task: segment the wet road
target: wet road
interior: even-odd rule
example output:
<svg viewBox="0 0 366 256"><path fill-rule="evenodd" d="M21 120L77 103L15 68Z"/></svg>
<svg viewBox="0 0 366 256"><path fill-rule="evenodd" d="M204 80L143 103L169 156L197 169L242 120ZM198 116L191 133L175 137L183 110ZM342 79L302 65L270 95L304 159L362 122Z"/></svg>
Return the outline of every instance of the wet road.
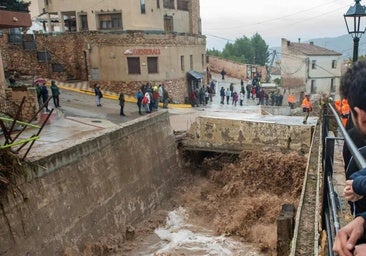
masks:
<svg viewBox="0 0 366 256"><path fill-rule="evenodd" d="M170 114L171 123L173 130L187 130L192 122L199 116L210 116L219 118L238 119L253 121L267 122L294 125L302 125L303 116L292 116L262 115L261 111L261 107L257 105L256 101L245 98L243 106L229 104L220 104L220 97L218 92L221 87L229 88L230 83L234 83L234 90L240 91L240 80L228 77L223 81L218 75L214 75L214 79L218 81L216 87L217 95L213 97L213 101L204 106L192 108L177 108L171 104L168 110L160 108L158 111L168 111ZM119 116L119 104L118 100L105 98L102 99L102 107L97 107L94 95L66 90L61 90L60 100L62 108L58 109L67 117L81 117L107 120L118 125L140 117L136 103L125 102L125 111L126 116ZM317 123L317 117L309 117L308 124ZM52 107L54 105L50 103Z"/></svg>

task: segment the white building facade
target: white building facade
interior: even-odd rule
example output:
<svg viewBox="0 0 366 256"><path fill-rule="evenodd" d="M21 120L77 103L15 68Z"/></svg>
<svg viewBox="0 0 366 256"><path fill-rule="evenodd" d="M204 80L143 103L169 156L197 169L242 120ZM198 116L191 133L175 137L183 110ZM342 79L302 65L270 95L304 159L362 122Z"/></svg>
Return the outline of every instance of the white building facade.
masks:
<svg viewBox="0 0 366 256"><path fill-rule="evenodd" d="M316 98L324 93L337 98L340 83L342 62L342 54L322 47L317 46L312 43L294 43L282 38L281 45L282 54L281 63L281 82L283 87L287 89L292 93L296 95L300 95L300 99L303 94L307 93L311 94L312 98Z"/></svg>

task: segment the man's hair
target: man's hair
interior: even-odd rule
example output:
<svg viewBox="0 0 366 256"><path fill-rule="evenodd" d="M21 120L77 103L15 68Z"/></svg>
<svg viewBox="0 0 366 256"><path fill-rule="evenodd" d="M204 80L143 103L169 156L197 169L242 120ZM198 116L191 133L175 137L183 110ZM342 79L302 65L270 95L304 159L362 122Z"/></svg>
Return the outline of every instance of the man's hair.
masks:
<svg viewBox="0 0 366 256"><path fill-rule="evenodd" d="M366 111L366 61L360 61L355 63L354 63L352 67L348 69L341 79L340 90L339 88L341 97L347 99L352 111L355 106L359 108Z"/></svg>

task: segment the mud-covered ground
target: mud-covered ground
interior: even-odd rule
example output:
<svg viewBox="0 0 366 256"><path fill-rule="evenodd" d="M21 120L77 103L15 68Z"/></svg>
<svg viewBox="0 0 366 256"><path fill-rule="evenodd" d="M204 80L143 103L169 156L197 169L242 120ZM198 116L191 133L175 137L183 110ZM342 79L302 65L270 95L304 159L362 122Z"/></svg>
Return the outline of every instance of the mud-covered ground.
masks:
<svg viewBox="0 0 366 256"><path fill-rule="evenodd" d="M184 207L189 212L190 222L212 229L219 235L231 236L239 241L252 244L264 255L276 255L276 241L277 237L276 220L283 204L294 204L296 208L301 192L306 165L306 158L293 152L243 152L240 156L228 155L215 155L209 158L205 158L201 164L187 164L187 170L170 200L166 202L148 218L131 229L132 237L121 245L112 244L114 242L87 245L82 255L134 255L134 251L145 243L157 227L164 226L168 212L180 206ZM189 255L180 253L178 254L164 254L164 256L171 255ZM66 250L64 255L74 255Z"/></svg>

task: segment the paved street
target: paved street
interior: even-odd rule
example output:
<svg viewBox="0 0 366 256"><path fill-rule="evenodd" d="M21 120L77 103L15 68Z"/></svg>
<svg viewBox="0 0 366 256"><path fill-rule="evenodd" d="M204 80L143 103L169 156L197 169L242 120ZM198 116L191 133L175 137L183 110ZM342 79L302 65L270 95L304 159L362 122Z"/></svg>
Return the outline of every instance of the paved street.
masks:
<svg viewBox="0 0 366 256"><path fill-rule="evenodd" d="M65 117L81 117L93 119L101 119L108 120L115 124L121 124L140 117L136 103L125 102L125 117L119 115L119 109L118 100L103 98L102 101L102 107L97 107L95 101L95 96L84 93L66 90L61 89L60 101L61 107L59 110ZM211 112L254 113L259 114L259 108L254 101L250 100L249 101L245 100L244 106L222 105L220 103L220 98L217 93L212 102L205 106L190 108L177 108L171 104L168 110L159 108L159 111L170 111L172 122L172 126L174 130L184 130L188 128L190 124L197 116ZM227 89L232 81L235 85L235 90L240 91L240 82L238 79L227 77L225 81L219 80L219 75L214 75L214 79L218 79L218 84L216 88L221 88L223 85ZM52 101L49 105L53 106Z"/></svg>
<svg viewBox="0 0 366 256"><path fill-rule="evenodd" d="M38 158L45 154L49 154L82 142L90 138L109 131L114 130L126 125L131 121L141 118L147 118L149 114L139 115L136 103L126 102L125 107L125 111L126 116L119 116L119 103L117 99L112 99L106 96L102 100L102 107L96 107L95 96L82 90L75 90L61 89L60 102L61 107L55 110L49 123L42 130L41 137L34 145L29 156ZM159 108L159 111L168 111L170 115L170 121L172 129L176 131L187 131L198 116L208 116L216 118L236 119L261 122L279 123L293 125L302 125L302 116L291 117L272 115L263 115L261 107L257 105L255 101L245 99L244 106L235 106L231 104L220 104L220 98L217 93L212 102L209 102L206 106L178 108L171 104L168 109ZM217 88L228 88L232 81L236 91L240 91L240 84L239 80L228 77L223 82L219 76L213 76L218 81ZM309 125L317 123L317 117L310 117L308 121ZM49 101L50 108L53 108L53 102ZM30 129L28 133L35 133ZM25 133L25 137L30 135Z"/></svg>

